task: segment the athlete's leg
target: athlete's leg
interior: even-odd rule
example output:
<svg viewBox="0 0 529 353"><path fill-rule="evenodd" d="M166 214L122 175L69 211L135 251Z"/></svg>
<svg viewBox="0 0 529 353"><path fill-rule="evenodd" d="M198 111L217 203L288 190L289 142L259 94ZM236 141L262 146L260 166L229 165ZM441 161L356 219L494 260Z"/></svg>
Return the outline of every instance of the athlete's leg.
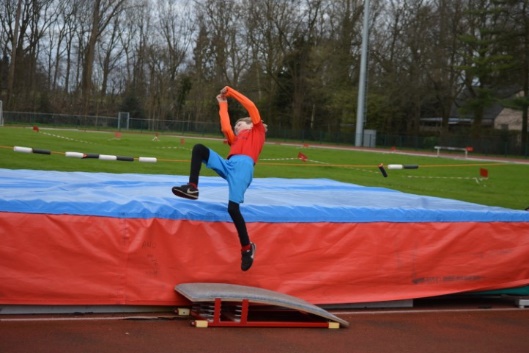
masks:
<svg viewBox="0 0 529 353"><path fill-rule="evenodd" d="M228 208L228 212L230 215L236 228L240 242L241 246L243 250L250 245L250 241L246 226L245 220L240 211L240 208L238 203L229 200Z"/></svg>
<svg viewBox="0 0 529 353"><path fill-rule="evenodd" d="M207 163L210 155L210 151L207 147L202 144L195 144L192 151L189 180L189 184L193 185L196 188L198 185L198 181L202 163Z"/></svg>
<svg viewBox="0 0 529 353"><path fill-rule="evenodd" d="M241 246L241 270L245 271L249 270L252 265L254 261L255 252L256 248L255 244L251 243L248 235L246 226L245 221L240 211L239 204L233 201L229 201L228 207L228 211L232 219L237 230Z"/></svg>
<svg viewBox="0 0 529 353"><path fill-rule="evenodd" d="M245 222L240 210L240 204L244 202L244 195L252 180L253 176L253 161L250 157L241 155L237 156L233 156L228 163L227 178L229 189L229 196L228 211L232 219L237 230L242 250L248 250L250 245L250 241Z"/></svg>
<svg viewBox="0 0 529 353"><path fill-rule="evenodd" d="M198 185L199 176L202 163L207 163L209 159L210 155L210 150L205 146L201 144L196 144L193 148L192 153L190 171L189 180L188 184L183 185L179 186L174 186L172 189L173 194L180 197L197 200L199 196Z"/></svg>
<svg viewBox="0 0 529 353"><path fill-rule="evenodd" d="M244 195L252 180L253 174L253 161L250 157L242 155L233 156L228 160L222 159L217 153L212 151L208 162L207 167L214 170L222 177L228 181L229 195L228 212L236 228L237 233L241 246L241 256L242 254L241 269L246 272L253 264L256 246L250 240L244 218L240 210L240 203L244 202Z"/></svg>

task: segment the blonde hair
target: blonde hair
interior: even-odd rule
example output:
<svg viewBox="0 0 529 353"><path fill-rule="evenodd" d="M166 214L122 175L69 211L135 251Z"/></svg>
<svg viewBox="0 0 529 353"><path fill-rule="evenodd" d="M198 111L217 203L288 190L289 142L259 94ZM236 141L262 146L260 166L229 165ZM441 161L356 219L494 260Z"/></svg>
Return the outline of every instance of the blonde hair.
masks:
<svg viewBox="0 0 529 353"><path fill-rule="evenodd" d="M235 123L235 126L238 122L242 121L248 124L253 124L252 119L249 117L246 117L238 119ZM265 129L265 133L268 129L267 128L267 124L265 124L263 123Z"/></svg>
<svg viewBox="0 0 529 353"><path fill-rule="evenodd" d="M236 124L241 121L246 122L244 123L251 124L252 122L252 121L250 117L246 117L238 119L235 123Z"/></svg>

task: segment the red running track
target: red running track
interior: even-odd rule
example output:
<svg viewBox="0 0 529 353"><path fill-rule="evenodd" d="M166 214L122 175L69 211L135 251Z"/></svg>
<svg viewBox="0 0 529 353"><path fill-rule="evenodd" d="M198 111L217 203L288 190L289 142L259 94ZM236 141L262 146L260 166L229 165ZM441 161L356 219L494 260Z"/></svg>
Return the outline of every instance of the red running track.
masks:
<svg viewBox="0 0 529 353"><path fill-rule="evenodd" d="M279 353L348 352L371 353L408 353L412 352L429 353L461 352L468 353L524 353L529 352L529 309L516 308L513 304L486 304L474 302L461 307L438 305L407 309L377 310L359 310L352 312L335 312L336 315L350 322L350 327L342 329L263 328L196 328L190 325L190 319L152 316L149 320L144 316L134 319L115 316L57 316L51 319L41 316L18 316L0 317L0 353L70 352L83 353L150 352L163 353L167 352L248 353L270 352Z"/></svg>

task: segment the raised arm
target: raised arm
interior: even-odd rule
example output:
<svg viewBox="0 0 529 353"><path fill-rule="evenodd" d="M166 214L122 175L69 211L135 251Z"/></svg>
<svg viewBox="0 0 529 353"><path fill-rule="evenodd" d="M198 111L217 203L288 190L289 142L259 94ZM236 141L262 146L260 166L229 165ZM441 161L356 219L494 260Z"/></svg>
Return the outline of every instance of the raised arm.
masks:
<svg viewBox="0 0 529 353"><path fill-rule="evenodd" d="M224 134L230 146L235 140L235 135L231 126L230 119L228 111L228 104L226 98L222 93L217 96L217 100L219 104L219 112L221 128L222 133Z"/></svg>
<svg viewBox="0 0 529 353"><path fill-rule="evenodd" d="M226 85L221 91L221 95L223 95L226 97L231 97L237 100L247 111L251 119L253 124L258 124L261 120L260 114L254 103L248 98L239 92L232 88Z"/></svg>

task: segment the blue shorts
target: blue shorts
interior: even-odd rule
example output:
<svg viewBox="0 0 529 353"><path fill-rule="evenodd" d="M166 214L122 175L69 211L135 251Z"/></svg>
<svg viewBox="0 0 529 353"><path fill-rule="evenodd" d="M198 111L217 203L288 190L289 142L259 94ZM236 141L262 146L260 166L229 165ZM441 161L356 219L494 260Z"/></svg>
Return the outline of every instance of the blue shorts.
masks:
<svg viewBox="0 0 529 353"><path fill-rule="evenodd" d="M228 159L224 159L216 152L210 149L210 155L206 166L214 171L228 182L229 190L229 200L238 203L244 203L244 194L251 183L253 178L254 162L251 157L244 155L234 155Z"/></svg>

